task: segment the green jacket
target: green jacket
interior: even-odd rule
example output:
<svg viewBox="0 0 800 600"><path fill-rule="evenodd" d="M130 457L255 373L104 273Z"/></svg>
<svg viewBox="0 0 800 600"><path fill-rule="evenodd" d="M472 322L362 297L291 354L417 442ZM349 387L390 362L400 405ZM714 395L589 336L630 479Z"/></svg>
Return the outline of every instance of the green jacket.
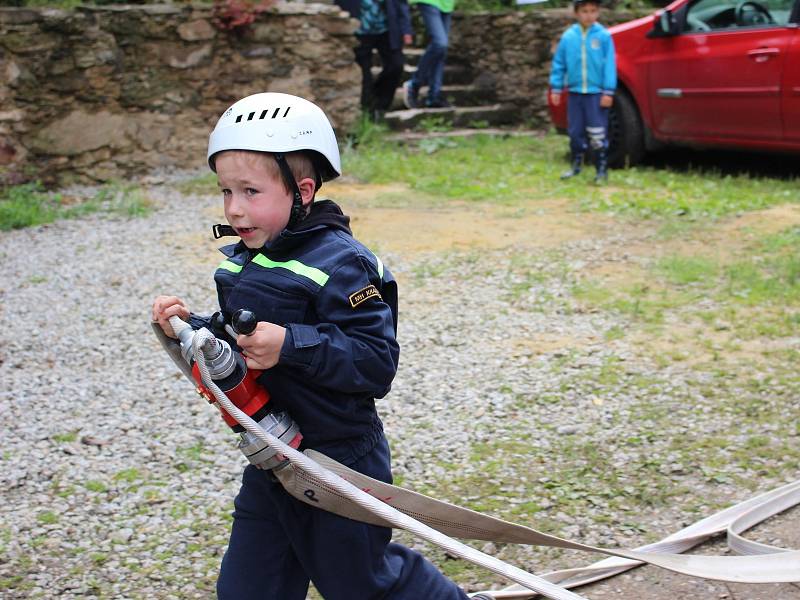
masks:
<svg viewBox="0 0 800 600"><path fill-rule="evenodd" d="M456 0L409 0L410 4L424 3L429 4L434 6L444 13L449 13L453 12L455 6Z"/></svg>

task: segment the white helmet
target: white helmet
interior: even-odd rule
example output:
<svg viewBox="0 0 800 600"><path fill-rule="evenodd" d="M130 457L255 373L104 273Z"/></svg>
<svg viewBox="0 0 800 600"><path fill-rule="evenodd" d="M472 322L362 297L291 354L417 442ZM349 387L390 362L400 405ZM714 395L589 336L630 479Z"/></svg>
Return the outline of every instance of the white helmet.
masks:
<svg viewBox="0 0 800 600"><path fill-rule="evenodd" d="M215 172L214 155L224 150L248 150L275 153L285 153L297 151L312 151L315 166L322 181L332 180L341 174L341 165L338 144L332 126L322 109L308 100L288 94L270 92L251 95L236 102L222 114L210 136L207 157L210 168Z"/></svg>

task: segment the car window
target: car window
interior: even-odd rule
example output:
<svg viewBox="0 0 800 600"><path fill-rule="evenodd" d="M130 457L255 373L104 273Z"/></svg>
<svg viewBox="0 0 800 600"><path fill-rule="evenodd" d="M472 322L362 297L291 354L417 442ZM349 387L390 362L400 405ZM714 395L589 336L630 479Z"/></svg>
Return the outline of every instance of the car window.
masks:
<svg viewBox="0 0 800 600"><path fill-rule="evenodd" d="M691 4L687 12L685 30L689 32L705 32L724 29L781 26L788 25L794 0L699 0Z"/></svg>

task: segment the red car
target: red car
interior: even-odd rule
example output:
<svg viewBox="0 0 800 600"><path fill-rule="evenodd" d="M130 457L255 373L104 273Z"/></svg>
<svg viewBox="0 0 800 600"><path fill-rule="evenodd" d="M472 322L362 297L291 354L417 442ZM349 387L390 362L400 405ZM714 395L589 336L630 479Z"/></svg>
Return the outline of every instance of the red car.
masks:
<svg viewBox="0 0 800 600"><path fill-rule="evenodd" d="M618 85L614 106L609 115L610 163L614 166L636 163L649 151L666 144L800 152L800 0L676 0L665 9L647 17L610 27L617 53ZM559 131L566 131L566 102L556 106L550 105L551 118Z"/></svg>

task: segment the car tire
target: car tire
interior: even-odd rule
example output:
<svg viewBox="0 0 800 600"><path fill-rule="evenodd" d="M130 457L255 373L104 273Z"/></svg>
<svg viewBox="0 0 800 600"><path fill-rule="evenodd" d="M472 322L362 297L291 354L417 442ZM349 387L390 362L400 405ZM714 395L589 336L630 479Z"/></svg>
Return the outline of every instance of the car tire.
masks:
<svg viewBox="0 0 800 600"><path fill-rule="evenodd" d="M625 92L619 92L615 96L613 105L609 113L609 166L616 168L621 168L640 163L645 154L644 132L638 110L632 98Z"/></svg>

